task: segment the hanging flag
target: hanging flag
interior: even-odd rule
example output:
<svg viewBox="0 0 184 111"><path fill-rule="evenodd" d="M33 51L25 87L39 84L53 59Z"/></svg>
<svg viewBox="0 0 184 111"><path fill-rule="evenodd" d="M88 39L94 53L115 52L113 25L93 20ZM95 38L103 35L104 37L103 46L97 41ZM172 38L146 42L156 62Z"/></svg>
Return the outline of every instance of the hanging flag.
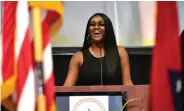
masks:
<svg viewBox="0 0 184 111"><path fill-rule="evenodd" d="M151 79L151 92L150 90L151 98L151 103L150 105L151 111L182 111L181 108L181 98L180 94L181 90L181 52L180 47L179 32L178 13L177 9L176 2L159 2L161 1L157 2L157 14L156 39L156 43L153 50L152 66Z"/></svg>
<svg viewBox="0 0 184 111"><path fill-rule="evenodd" d="M53 70L52 52L51 47L51 36L56 33L60 26L62 25L63 21L63 3L61 2L29 2L29 6L30 4L31 8L38 7L42 9L48 10L47 11L47 15L43 21L42 26L42 27L43 47L43 63L44 81L44 91L46 99L46 101L47 111L54 111L56 110L55 95L55 91L53 86L55 86L55 84Z"/></svg>
<svg viewBox="0 0 184 111"><path fill-rule="evenodd" d="M10 96L15 92L17 87L17 110L33 110L35 107L35 103L36 101L34 97L34 93L29 97L30 101L25 99L29 96L25 96L35 91L30 87L34 87L34 82L32 82L33 76L33 60L31 61L33 54L30 44L31 36L29 29L29 14L27 14L27 7L26 9L27 2L11 2L7 1L9 2L4 2L3 9L4 7L3 24L3 33L0 39L1 50L0 60L1 64L0 73L1 74L0 79L1 87L2 91L1 96L1 101L4 100ZM46 18L42 21L43 52L44 60L43 59L44 70L43 68L44 76L44 92L46 97L46 101L47 111L52 111L56 110L55 102L54 79L52 61L52 54L50 40L50 36L54 34L59 29L62 24L63 20L63 6L62 2L28 2L29 7L32 8L36 7L47 10ZM21 20L25 22L22 26L18 26ZM30 106L26 108L25 104L28 105L27 101L30 102ZM23 13L25 18L21 18ZM15 32L15 25L16 24L16 35ZM22 12L21 17L19 12ZM31 106L33 108L28 109ZM28 91L32 89L32 91ZM17 25L16 21L17 19ZM21 28L21 33L20 31ZM26 49L26 54L25 52Z"/></svg>
<svg viewBox="0 0 184 111"><path fill-rule="evenodd" d="M63 21L62 19L63 15L63 6L62 2L29 2L29 5L34 8L35 7L43 8L47 10L47 15L44 21L43 22L42 28L43 40L43 63L44 81L45 95L46 97L47 111L52 111L56 110L55 99L55 94L54 87L53 87L55 83L54 80L53 70L52 57L51 45L50 40L50 36L54 34L59 28ZM59 13L56 13L57 12Z"/></svg>
<svg viewBox="0 0 184 111"><path fill-rule="evenodd" d="M17 111L34 111L35 109L36 98L35 95L35 85L33 69L33 55L32 50L33 52L32 45L32 39L30 35L30 25L29 18L28 5L27 1L20 1L17 3L16 22L16 28L15 54L16 62L17 62L15 66L16 67L17 81Z"/></svg>

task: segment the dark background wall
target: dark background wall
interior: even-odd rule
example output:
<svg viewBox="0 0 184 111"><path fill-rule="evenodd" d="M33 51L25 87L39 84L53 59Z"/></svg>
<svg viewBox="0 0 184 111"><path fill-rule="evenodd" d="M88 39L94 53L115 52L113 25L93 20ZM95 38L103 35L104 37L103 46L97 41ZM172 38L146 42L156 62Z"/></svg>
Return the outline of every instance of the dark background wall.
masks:
<svg viewBox="0 0 184 111"><path fill-rule="evenodd" d="M128 52L130 61L131 76L134 84L139 85L145 84L149 84L150 82L150 76L151 62L152 48L150 47L138 47L134 48L126 48ZM63 85L64 82L66 78L68 70L69 62L74 53L80 50L82 48L71 47L69 48L53 48L53 54L54 66L54 70L56 85Z"/></svg>

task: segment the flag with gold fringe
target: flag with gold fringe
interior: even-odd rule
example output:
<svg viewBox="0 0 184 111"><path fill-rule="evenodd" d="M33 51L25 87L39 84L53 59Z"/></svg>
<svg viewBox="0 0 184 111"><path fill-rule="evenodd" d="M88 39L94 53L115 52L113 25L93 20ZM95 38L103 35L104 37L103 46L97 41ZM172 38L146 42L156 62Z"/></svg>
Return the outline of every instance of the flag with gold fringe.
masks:
<svg viewBox="0 0 184 111"><path fill-rule="evenodd" d="M55 101L54 80L53 74L53 70L50 37L60 28L63 22L63 2L36 2L38 1L32 2L25 2L21 1L17 2L16 1L12 2L7 1L3 3L4 12L3 19L3 32L2 36L0 40L1 50L2 53L0 57L1 67L0 72L1 76L0 80L1 86L1 102L5 101L7 98L11 97L13 93L17 93L16 99L17 105L16 107L18 111L27 110L35 110L36 104L36 96L39 92L35 91L39 88L34 88L38 82L34 80L34 75L39 76L35 72L35 75L33 71L37 69L42 71L42 76L41 80L43 80L43 94L45 97L46 107L47 111L52 111L56 110ZM33 39L35 35L31 34L29 17L30 17L29 11L31 12L34 8L43 9L46 11L46 15L45 19L41 21L41 28L40 33L42 41L41 46L40 54L43 58L39 63L40 67L37 67L37 61L33 59L35 53L32 48L35 41ZM26 105L25 101L29 101L30 104L29 107ZM31 101L27 100L28 94ZM33 22L35 18L32 14ZM43 72L42 70L42 64L43 65ZM28 7L30 9L28 12ZM35 44L34 47L35 49Z"/></svg>

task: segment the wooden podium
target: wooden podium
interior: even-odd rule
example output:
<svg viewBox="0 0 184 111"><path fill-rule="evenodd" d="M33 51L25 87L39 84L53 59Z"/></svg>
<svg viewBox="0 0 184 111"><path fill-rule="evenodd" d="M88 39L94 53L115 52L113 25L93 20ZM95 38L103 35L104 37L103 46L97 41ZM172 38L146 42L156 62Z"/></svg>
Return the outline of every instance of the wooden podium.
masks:
<svg viewBox="0 0 184 111"><path fill-rule="evenodd" d="M148 111L149 95L149 85L137 85L131 86L115 85L108 85L104 86L73 86L69 87L59 86L55 86L55 89L56 93L79 92L124 92L124 90L127 94L127 99L129 100L137 98L137 99L127 104L127 110L130 111Z"/></svg>

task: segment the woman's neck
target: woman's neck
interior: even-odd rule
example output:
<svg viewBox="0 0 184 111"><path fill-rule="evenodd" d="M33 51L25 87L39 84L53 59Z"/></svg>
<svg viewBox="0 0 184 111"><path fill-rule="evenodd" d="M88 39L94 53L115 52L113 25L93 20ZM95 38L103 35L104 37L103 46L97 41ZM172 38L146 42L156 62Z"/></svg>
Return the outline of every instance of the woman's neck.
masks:
<svg viewBox="0 0 184 111"><path fill-rule="evenodd" d="M101 51L105 51L104 50L103 44L92 44L91 47L92 50L95 51L100 51L101 48Z"/></svg>

